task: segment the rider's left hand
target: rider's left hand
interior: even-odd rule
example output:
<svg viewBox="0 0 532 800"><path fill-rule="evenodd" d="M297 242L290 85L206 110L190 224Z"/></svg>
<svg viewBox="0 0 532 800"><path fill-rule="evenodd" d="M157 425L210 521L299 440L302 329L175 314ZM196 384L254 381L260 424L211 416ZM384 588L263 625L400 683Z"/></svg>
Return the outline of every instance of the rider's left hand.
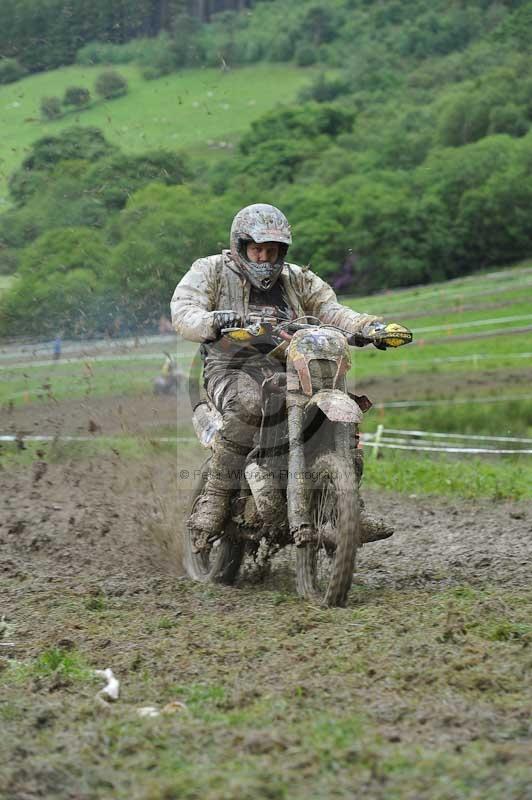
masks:
<svg viewBox="0 0 532 800"><path fill-rule="evenodd" d="M385 323L376 321L369 324L362 329L361 335L370 341L379 349L384 350L390 347L395 348L412 342L413 338L412 332L404 326L393 322Z"/></svg>

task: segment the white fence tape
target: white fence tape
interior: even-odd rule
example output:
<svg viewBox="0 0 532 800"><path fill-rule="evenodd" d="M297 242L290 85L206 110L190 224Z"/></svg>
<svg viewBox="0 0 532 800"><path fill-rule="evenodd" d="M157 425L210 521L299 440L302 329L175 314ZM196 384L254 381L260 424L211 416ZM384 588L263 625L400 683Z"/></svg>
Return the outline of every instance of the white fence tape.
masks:
<svg viewBox="0 0 532 800"><path fill-rule="evenodd" d="M373 447L375 456L381 448L417 451L477 454L532 454L532 439L528 438L449 433L425 431L398 429L388 429L380 425L375 433L361 433L362 446ZM529 448L480 447L467 445L468 441L479 441L488 443L502 442L529 445ZM465 445L459 446L461 442L456 440L463 440ZM453 439L456 441L444 441Z"/></svg>
<svg viewBox="0 0 532 800"><path fill-rule="evenodd" d="M507 455L514 454L532 454L532 439L525 438L459 434L411 430L387 429L380 425L377 433L361 433L361 442L364 447L396 449L411 451L417 451L474 454ZM52 436L42 435L20 436L9 434L0 435L0 442L12 443L29 442L81 442L96 441L103 439L109 441L120 442L122 437L102 436ZM440 439L455 439L474 440L490 442L504 442L528 444L531 448L501 448L458 446L453 442L431 442L433 438ZM145 437L147 441L174 444L198 442L196 437Z"/></svg>
<svg viewBox="0 0 532 800"><path fill-rule="evenodd" d="M509 449L469 448L424 446L411 444L394 444L380 440L380 442L372 441L364 441L364 446L380 448L398 449L410 451L423 451L453 453L482 454L532 454L532 449Z"/></svg>
<svg viewBox="0 0 532 800"><path fill-rule="evenodd" d="M102 436L81 436L59 435L54 436L48 435L19 435L5 434L0 436L0 442L12 443L15 442L85 442L103 440L117 442L123 441L124 437ZM146 436L144 437L148 442L173 443L195 442L198 440L194 437L154 437Z"/></svg>
<svg viewBox="0 0 532 800"><path fill-rule="evenodd" d="M450 439L448 438L464 439L480 441L496 441L520 443L529 444L532 448L532 438L525 438L498 436L467 434L432 432L415 430L395 429L383 428L384 433L401 435L405 435L411 437L422 437L443 438ZM377 434L369 433L363 435L368 438L374 437Z"/></svg>
<svg viewBox="0 0 532 800"><path fill-rule="evenodd" d="M436 400L416 400L394 401L374 404L374 408L378 409L385 408L391 408L428 407L438 405L485 404L525 400L532 400L532 394L518 394L509 396L501 396L481 398L477 397L448 398L444 397Z"/></svg>

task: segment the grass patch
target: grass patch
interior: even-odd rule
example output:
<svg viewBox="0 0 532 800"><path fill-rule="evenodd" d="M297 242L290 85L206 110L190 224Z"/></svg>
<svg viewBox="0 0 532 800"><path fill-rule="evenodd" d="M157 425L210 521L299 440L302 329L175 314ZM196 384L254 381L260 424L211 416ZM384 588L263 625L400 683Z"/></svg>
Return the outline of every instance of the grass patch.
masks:
<svg viewBox="0 0 532 800"><path fill-rule="evenodd" d="M365 461L364 485L377 488L411 494L431 494L455 496L466 498L485 498L495 500L524 500L532 498L532 465L529 460L506 457L501 457L496 461L488 461L477 458L454 458L443 454L438 457L415 455L387 451L383 458L375 459L368 456Z"/></svg>
<svg viewBox="0 0 532 800"><path fill-rule="evenodd" d="M516 393L515 399L497 402L489 402L490 398L497 401L501 394L494 388L490 393L482 396L489 401L485 403L462 403L452 404L453 398L440 397L441 401L433 405L408 408L396 408L390 407L373 410L364 417L363 431L374 432L380 423L390 429L400 429L453 433L460 434L471 434L525 438L532 437L532 399L520 399ZM468 440L466 446L513 448L520 446L513 443ZM460 440L456 440L456 446L461 446Z"/></svg>
<svg viewBox="0 0 532 800"><path fill-rule="evenodd" d="M186 70L151 81L144 81L137 67L122 64L117 70L128 80L129 94L111 101L95 103L85 110L54 121L44 121L39 118L40 99L44 96L62 96L69 85L86 86L92 91L96 78L102 71L102 67L70 66L28 77L14 84L0 87L0 104L3 110L2 126L0 132L1 171L0 182L0 202L8 203L7 178L18 167L32 143L43 136L54 135L74 124L99 127L109 140L119 145L125 152L140 153L156 148L187 150L202 156L207 153L220 154L227 151L227 145L235 142L251 122L279 103L290 101L311 78L314 72L288 65L261 64L225 72L215 69Z"/></svg>
<svg viewBox="0 0 532 800"><path fill-rule="evenodd" d="M13 683L26 683L31 680L54 677L61 680L72 681L85 681L92 675L92 671L79 653L74 650L66 650L59 647L52 647L45 650L32 662L11 662L7 669L0 673L0 682L8 684Z"/></svg>
<svg viewBox="0 0 532 800"><path fill-rule="evenodd" d="M106 610L106 606L105 597L101 595L97 595L89 598L85 601L84 606L88 611L99 612Z"/></svg>
<svg viewBox="0 0 532 800"><path fill-rule="evenodd" d="M511 335L467 341L447 342L443 334L440 341L432 343L411 345L403 348L381 352L372 347L352 352L353 365L349 378L359 380L374 377L419 374L425 376L430 382L430 375L460 373L468 372L477 373L481 370L526 369L532 360L530 356L531 349L525 335ZM431 392L430 383L425 387L419 386L423 396Z"/></svg>
<svg viewBox="0 0 532 800"><path fill-rule="evenodd" d="M158 357L158 363L152 364L143 360L100 362L88 360L72 363L59 363L51 365L3 370L3 380L0 389L0 404L12 403L16 405L35 402L52 402L70 398L81 398L95 396L141 394L151 389L153 378L157 375L160 362Z"/></svg>

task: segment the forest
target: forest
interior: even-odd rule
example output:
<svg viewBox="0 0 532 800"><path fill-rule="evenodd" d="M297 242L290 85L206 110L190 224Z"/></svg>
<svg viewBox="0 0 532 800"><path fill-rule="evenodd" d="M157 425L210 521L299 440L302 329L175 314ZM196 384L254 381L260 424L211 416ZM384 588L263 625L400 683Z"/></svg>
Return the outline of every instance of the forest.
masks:
<svg viewBox="0 0 532 800"><path fill-rule="evenodd" d="M10 206L0 216L0 270L19 277L2 299L0 332L46 334L60 329L74 336L104 330L119 317L127 330L152 329L166 308L173 286L195 258L226 246L231 218L245 202L270 201L284 210L294 226L293 260L309 264L339 289L357 294L441 280L520 261L532 251L532 70L532 2L476 0L467 4L451 0L368 3L363 0L302 1L270 0L216 13L213 6L128 1L138 15L126 14L132 27L113 39L109 17L100 16L106 35L90 27L90 40L73 54L80 65L137 63L154 83L166 74L208 67L238 71L258 62L295 64L308 71L309 81L296 102L269 110L243 132L230 155L207 159L166 148L141 154L129 154L107 140L104 131L84 125L81 113L74 128L37 140L10 179ZM6 25L1 20L3 64L19 55L22 39L12 36L10 55L5 46ZM156 8L169 22L157 39L145 35L161 29L144 27ZM105 4L108 13L124 12L125 2ZM42 64L25 63L24 70L42 68ZM81 13L75 17L81 29L85 24Z"/></svg>

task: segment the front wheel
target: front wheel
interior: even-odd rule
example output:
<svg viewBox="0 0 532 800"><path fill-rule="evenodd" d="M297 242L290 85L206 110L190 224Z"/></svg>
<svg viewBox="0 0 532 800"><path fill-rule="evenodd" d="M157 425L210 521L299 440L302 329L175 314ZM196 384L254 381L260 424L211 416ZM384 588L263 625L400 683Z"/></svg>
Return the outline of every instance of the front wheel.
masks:
<svg viewBox="0 0 532 800"><path fill-rule="evenodd" d="M184 527L183 542L184 549L183 558L184 566L188 575L194 580L201 582L216 582L231 585L236 579L244 556L245 542L237 540L233 534L234 524L230 522L220 539L216 540L208 552L194 553L192 539L188 524ZM210 458L203 465L192 491L190 514L193 512L196 501L204 490Z"/></svg>
<svg viewBox="0 0 532 800"><path fill-rule="evenodd" d="M296 552L296 576L298 593L307 599L316 600L327 606L344 606L352 584L360 525L357 481L351 461L334 453L327 453L318 457L312 466L313 480L310 491L309 508L315 537L313 541L298 548Z"/></svg>

